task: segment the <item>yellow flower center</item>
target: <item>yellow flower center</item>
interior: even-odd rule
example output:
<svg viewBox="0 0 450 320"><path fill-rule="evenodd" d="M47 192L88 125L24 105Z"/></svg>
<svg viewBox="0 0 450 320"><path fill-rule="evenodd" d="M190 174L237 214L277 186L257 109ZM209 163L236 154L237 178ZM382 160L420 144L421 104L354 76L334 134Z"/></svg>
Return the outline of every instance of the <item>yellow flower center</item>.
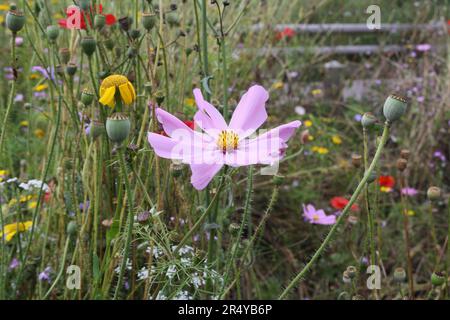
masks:
<svg viewBox="0 0 450 320"><path fill-rule="evenodd" d="M314 214L313 217L313 221L318 221L319 220L319 216L316 214Z"/></svg>
<svg viewBox="0 0 450 320"><path fill-rule="evenodd" d="M239 137L238 136L234 131L230 130L223 130L219 135L217 142L218 147L222 150L223 153L229 152L237 149L239 141Z"/></svg>
<svg viewBox="0 0 450 320"><path fill-rule="evenodd" d="M101 86L102 87L105 89L112 87L117 87L121 85L125 84L129 81L128 80L125 76L121 75L112 75L107 77L102 81Z"/></svg>

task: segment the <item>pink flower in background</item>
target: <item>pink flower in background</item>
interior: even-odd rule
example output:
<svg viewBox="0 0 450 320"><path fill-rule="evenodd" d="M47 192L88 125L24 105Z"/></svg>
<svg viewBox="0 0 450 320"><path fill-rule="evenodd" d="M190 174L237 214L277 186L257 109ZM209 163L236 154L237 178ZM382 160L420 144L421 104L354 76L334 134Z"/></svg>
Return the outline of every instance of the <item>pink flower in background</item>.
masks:
<svg viewBox="0 0 450 320"><path fill-rule="evenodd" d="M404 187L406 188L402 188L401 191L402 195L410 196L414 196L418 194L418 191L416 189L408 187Z"/></svg>
<svg viewBox="0 0 450 320"><path fill-rule="evenodd" d="M287 147L287 142L301 124L301 121L293 121L275 128L264 133L255 138L249 138L267 119L265 104L269 97L268 93L263 87L256 85L250 88L242 97L233 114L228 125L217 109L204 99L199 88L193 91L198 110L194 117L194 121L197 127L201 128L203 132L195 131L182 121L160 108L156 109L157 119L162 125L167 137L157 133L148 133L148 140L158 156L165 158L177 160L190 165L192 173L191 182L196 189L200 190L204 189L225 164L234 167L258 164L274 165L282 158Z"/></svg>
<svg viewBox="0 0 450 320"><path fill-rule="evenodd" d="M326 215L324 211L324 210L321 209L317 210L313 205L309 204L307 206L303 205L303 214L305 218L305 220L312 224L330 225L335 223L336 221L336 216L334 215Z"/></svg>
<svg viewBox="0 0 450 320"><path fill-rule="evenodd" d="M416 50L418 51L425 52L430 50L431 49L431 45L429 44L420 44L416 46Z"/></svg>

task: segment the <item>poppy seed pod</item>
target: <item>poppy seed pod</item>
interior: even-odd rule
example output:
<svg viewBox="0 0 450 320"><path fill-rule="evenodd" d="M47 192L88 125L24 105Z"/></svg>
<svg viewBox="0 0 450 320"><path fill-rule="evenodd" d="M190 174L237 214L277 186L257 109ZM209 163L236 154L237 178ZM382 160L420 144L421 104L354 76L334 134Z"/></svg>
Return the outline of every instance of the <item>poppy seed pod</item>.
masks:
<svg viewBox="0 0 450 320"><path fill-rule="evenodd" d="M410 155L410 151L407 149L402 149L400 153L400 157L404 159L408 160Z"/></svg>
<svg viewBox="0 0 450 320"><path fill-rule="evenodd" d="M87 37L83 37L80 43L83 51L86 55L90 56L95 52L96 48L96 41L93 37L89 36L85 36Z"/></svg>
<svg viewBox="0 0 450 320"><path fill-rule="evenodd" d="M77 69L77 65L73 63L68 63L66 67L66 71L69 76L73 76L76 73Z"/></svg>
<svg viewBox="0 0 450 320"><path fill-rule="evenodd" d="M431 186L427 191L427 196L430 201L435 201L440 199L441 197L441 190L440 188L435 186Z"/></svg>
<svg viewBox="0 0 450 320"><path fill-rule="evenodd" d="M94 27L99 30L100 29L101 29L105 26L106 22L106 16L105 16L101 14L96 14L94 18Z"/></svg>
<svg viewBox="0 0 450 320"><path fill-rule="evenodd" d="M444 284L446 279L445 274L446 273L440 272L433 272L433 274L431 276L431 282L433 286L440 286Z"/></svg>
<svg viewBox="0 0 450 320"><path fill-rule="evenodd" d="M401 268L396 268L394 272L394 281L397 283L401 283L405 282L406 278L406 273L405 269L400 267Z"/></svg>
<svg viewBox="0 0 450 320"><path fill-rule="evenodd" d="M132 31L131 29L130 36L133 40L135 40L139 39L140 35L141 35L141 31L138 29L133 29Z"/></svg>
<svg viewBox="0 0 450 320"><path fill-rule="evenodd" d="M70 235L75 235L77 232L78 226L77 228L77 223L74 221L70 221L67 226L67 234Z"/></svg>
<svg viewBox="0 0 450 320"><path fill-rule="evenodd" d="M148 31L149 31L155 26L156 22L156 15L152 13L143 13L142 16L142 24L144 28Z"/></svg>
<svg viewBox="0 0 450 320"><path fill-rule="evenodd" d="M357 268L354 266L348 266L346 270L347 273L350 279L354 279L356 277L357 273Z"/></svg>
<svg viewBox="0 0 450 320"><path fill-rule="evenodd" d="M158 105L161 105L164 100L164 95L162 91L159 91L155 92L155 99Z"/></svg>
<svg viewBox="0 0 450 320"><path fill-rule="evenodd" d="M401 158L400 157L397 161L396 165L398 170L402 172L406 169L408 161L405 159Z"/></svg>
<svg viewBox="0 0 450 320"><path fill-rule="evenodd" d="M166 21L170 27L178 26L179 24L179 20L178 16L174 13L169 13L171 14L166 14Z"/></svg>
<svg viewBox="0 0 450 320"><path fill-rule="evenodd" d="M355 168L359 168L361 166L362 162L362 156L359 154L352 154L351 159L352 164Z"/></svg>
<svg viewBox="0 0 450 320"><path fill-rule="evenodd" d="M63 48L59 49L59 55L62 63L67 64L70 60L70 50L67 48Z"/></svg>
<svg viewBox="0 0 450 320"><path fill-rule="evenodd" d="M105 131L105 127L104 124L98 121L94 121L90 124L89 129L88 136L93 140L94 140L98 137Z"/></svg>
<svg viewBox="0 0 450 320"><path fill-rule="evenodd" d="M370 112L365 112L367 113L364 113L361 119L361 123L364 128L367 128L372 126L377 122L377 118Z"/></svg>
<svg viewBox="0 0 450 320"><path fill-rule="evenodd" d="M7 27L7 28L15 34L16 33L22 29L24 25L26 20L24 15L21 11L15 10L11 10L7 13L5 22Z"/></svg>
<svg viewBox="0 0 450 320"><path fill-rule="evenodd" d="M117 21L119 21L119 25L122 30L126 32L128 32L129 29L132 24L133 21L132 18L126 16L121 18Z"/></svg>
<svg viewBox="0 0 450 320"><path fill-rule="evenodd" d="M47 36L51 42L55 42L59 35L59 27L55 25L49 25L48 27L47 25L46 32Z"/></svg>
<svg viewBox="0 0 450 320"><path fill-rule="evenodd" d="M389 122L393 122L397 120L405 113L407 106L407 102L405 98L400 97L396 95L391 94L386 100L384 104L383 111L383 113L385 117Z"/></svg>
<svg viewBox="0 0 450 320"><path fill-rule="evenodd" d="M120 113L115 113L107 119L106 124L106 129L109 139L115 143L119 144L123 142L128 136L130 132L131 127L131 123L127 115Z"/></svg>
<svg viewBox="0 0 450 320"><path fill-rule="evenodd" d="M81 101L85 106L89 106L92 102L94 98L94 94L88 90L86 89L85 88L82 92L81 97Z"/></svg>

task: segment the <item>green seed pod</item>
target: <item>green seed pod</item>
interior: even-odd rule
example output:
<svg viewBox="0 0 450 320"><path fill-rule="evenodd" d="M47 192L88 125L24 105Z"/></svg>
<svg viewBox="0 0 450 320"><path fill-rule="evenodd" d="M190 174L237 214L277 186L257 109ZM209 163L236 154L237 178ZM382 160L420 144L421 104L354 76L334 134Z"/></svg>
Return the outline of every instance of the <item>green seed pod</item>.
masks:
<svg viewBox="0 0 450 320"><path fill-rule="evenodd" d="M174 13L169 13L171 14L166 14L166 21L170 27L174 27L179 25L179 20L178 16Z"/></svg>
<svg viewBox="0 0 450 320"><path fill-rule="evenodd" d="M127 57L130 59L134 59L132 58L136 57L137 53L137 50L135 48L131 47L129 47L127 51Z"/></svg>
<svg viewBox="0 0 450 320"><path fill-rule="evenodd" d="M120 113L115 113L111 116L107 118L106 125L106 129L109 139L115 143L120 144L127 138L130 132L131 127L131 123L127 115Z"/></svg>
<svg viewBox="0 0 450 320"><path fill-rule="evenodd" d="M189 47L185 49L186 56L188 56L189 57L193 50L193 49Z"/></svg>
<svg viewBox="0 0 450 320"><path fill-rule="evenodd" d="M162 91L158 90L159 91L155 92L155 98L158 105L161 105L164 100L164 95Z"/></svg>
<svg viewBox="0 0 450 320"><path fill-rule="evenodd" d="M96 41L93 37L89 36L85 36L87 37L83 37L80 43L83 51L86 55L90 56L95 52L96 48Z"/></svg>
<svg viewBox="0 0 450 320"><path fill-rule="evenodd" d="M349 278L352 279L354 279L356 277L357 273L357 268L354 266L348 266L346 270Z"/></svg>
<svg viewBox="0 0 450 320"><path fill-rule="evenodd" d="M68 235L76 235L78 227L76 222L74 221L70 221L67 226L67 231Z"/></svg>
<svg viewBox="0 0 450 320"><path fill-rule="evenodd" d="M80 101L86 106L89 106L92 102L94 98L94 94L87 89L84 89L82 92Z"/></svg>
<svg viewBox="0 0 450 320"><path fill-rule="evenodd" d="M398 267L400 268L396 268L394 272L394 281L397 283L401 283L405 282L406 278L406 272L404 268Z"/></svg>
<svg viewBox="0 0 450 320"><path fill-rule="evenodd" d="M25 20L26 20L24 15L21 11L15 10L11 10L7 13L5 22L8 29L14 34L21 30L25 24Z"/></svg>
<svg viewBox="0 0 450 320"><path fill-rule="evenodd" d="M141 34L140 30L138 29L134 29L130 31L130 37L134 40L140 39L139 38Z"/></svg>
<svg viewBox="0 0 450 320"><path fill-rule="evenodd" d="M70 50L67 48L62 48L60 49L59 50L59 56L61 60L62 63L67 64L70 60Z"/></svg>
<svg viewBox="0 0 450 320"><path fill-rule="evenodd" d="M105 26L106 22L106 16L100 14L96 14L94 18L94 27L99 30L103 28Z"/></svg>
<svg viewBox="0 0 450 320"><path fill-rule="evenodd" d="M431 186L427 191L427 196L430 201L435 201L440 199L441 197L441 190L440 188L435 186Z"/></svg>
<svg viewBox="0 0 450 320"><path fill-rule="evenodd" d="M371 113L369 112L365 112L367 113L364 113L361 119L361 123L364 128L367 128L372 126L377 122L377 118Z"/></svg>
<svg viewBox="0 0 450 320"><path fill-rule="evenodd" d="M142 16L142 24L144 28L148 31L150 31L155 26L156 22L156 15L152 13L143 13Z"/></svg>
<svg viewBox="0 0 450 320"><path fill-rule="evenodd" d="M66 71L69 76L73 76L76 73L77 69L77 65L73 63L68 63L66 67Z"/></svg>
<svg viewBox="0 0 450 320"><path fill-rule="evenodd" d="M88 10L91 4L90 5L90 0L80 0L79 3L81 9L85 11Z"/></svg>
<svg viewBox="0 0 450 320"><path fill-rule="evenodd" d="M399 119L405 112L407 107L407 103L406 99L398 96L394 95L391 94L386 100L384 104L383 111L385 117L389 122L393 122Z"/></svg>
<svg viewBox="0 0 450 320"><path fill-rule="evenodd" d="M240 228L240 225L236 223L231 223L228 228L229 232L234 236L237 236L239 232Z"/></svg>
<svg viewBox="0 0 450 320"><path fill-rule="evenodd" d="M105 47L109 50L111 50L109 51L113 50L114 46L114 42L113 40L109 38L109 39L104 40L104 42L103 42Z"/></svg>
<svg viewBox="0 0 450 320"><path fill-rule="evenodd" d="M63 66L59 65L56 65L55 68L56 73L60 76L62 76L64 74L64 70Z"/></svg>
<svg viewBox="0 0 450 320"><path fill-rule="evenodd" d="M48 37L51 42L55 42L57 39L59 35L59 27L55 25L48 25L46 29L46 33Z"/></svg>
<svg viewBox="0 0 450 320"><path fill-rule="evenodd" d="M117 21L119 21L119 25L122 30L126 32L128 32L129 29L132 24L133 20L132 18L126 16L121 18Z"/></svg>
<svg viewBox="0 0 450 320"><path fill-rule="evenodd" d="M446 280L446 278L445 273L441 272L433 272L433 274L431 276L431 282L433 286L440 286L444 284Z"/></svg>

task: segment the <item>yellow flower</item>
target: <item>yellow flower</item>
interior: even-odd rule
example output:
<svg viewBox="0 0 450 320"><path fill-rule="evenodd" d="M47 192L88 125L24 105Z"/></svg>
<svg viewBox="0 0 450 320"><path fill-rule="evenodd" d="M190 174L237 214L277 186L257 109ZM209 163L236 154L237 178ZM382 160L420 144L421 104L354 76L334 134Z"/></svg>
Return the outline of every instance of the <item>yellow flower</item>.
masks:
<svg viewBox="0 0 450 320"><path fill-rule="evenodd" d="M311 150L314 152L315 152L322 155L330 153L329 152L329 150L327 148L323 147L313 146Z"/></svg>
<svg viewBox="0 0 450 320"><path fill-rule="evenodd" d="M2 14L0 17L0 24L3 24L4 22L4 17Z"/></svg>
<svg viewBox="0 0 450 320"><path fill-rule="evenodd" d="M114 108L115 104L116 91L119 89L119 94L122 100L126 105L130 105L136 99L136 95L135 90L133 86L125 76L119 75L111 75L104 79L101 84L100 89L100 98L99 102L104 105Z"/></svg>
<svg viewBox="0 0 450 320"><path fill-rule="evenodd" d="M34 135L38 138L42 139L45 135L45 131L41 129L37 129L34 131Z"/></svg>
<svg viewBox="0 0 450 320"><path fill-rule="evenodd" d="M381 193L382 192L388 193L392 191L392 188L390 187L385 186L381 186L380 189Z"/></svg>
<svg viewBox="0 0 450 320"><path fill-rule="evenodd" d="M194 106L195 100L191 98L186 98L184 101L185 105L189 107L193 107Z"/></svg>
<svg viewBox="0 0 450 320"><path fill-rule="evenodd" d="M32 201L28 203L28 209L35 209L37 206L37 201Z"/></svg>
<svg viewBox="0 0 450 320"><path fill-rule="evenodd" d="M19 123L21 127L28 127L29 126L29 122L25 120L23 121L22 121Z"/></svg>
<svg viewBox="0 0 450 320"><path fill-rule="evenodd" d="M33 80L34 79L38 79L41 77L37 74L31 74L29 77L29 79Z"/></svg>
<svg viewBox="0 0 450 320"><path fill-rule="evenodd" d="M0 170L0 176L4 176L3 177L8 175L9 173L9 171L7 170Z"/></svg>
<svg viewBox="0 0 450 320"><path fill-rule="evenodd" d="M337 135L333 135L332 138L331 137L333 143L337 145L343 144L342 143L342 139Z"/></svg>
<svg viewBox="0 0 450 320"><path fill-rule="evenodd" d="M21 197L20 195L19 201L23 203L28 201L34 198L33 197L32 195L28 195L26 196L22 195Z"/></svg>
<svg viewBox="0 0 450 320"><path fill-rule="evenodd" d="M272 86L273 89L280 89L284 86L283 82L279 81L277 82L275 82Z"/></svg>
<svg viewBox="0 0 450 320"><path fill-rule="evenodd" d="M48 85L46 84L40 84L42 85L38 85L34 88L34 92L35 91L39 92L44 90L48 88Z"/></svg>
<svg viewBox="0 0 450 320"><path fill-rule="evenodd" d="M4 226L3 231L4 232L0 232L0 237L5 237L5 242L9 242L17 232L23 232L29 230L32 226L32 221L25 221L27 222L14 223Z"/></svg>
<svg viewBox="0 0 450 320"><path fill-rule="evenodd" d="M311 127L313 123L312 122L311 120L306 120L305 119L304 124L306 127Z"/></svg>
<svg viewBox="0 0 450 320"><path fill-rule="evenodd" d="M18 202L16 198L13 198L9 201L8 206L10 207L14 206Z"/></svg>
<svg viewBox="0 0 450 320"><path fill-rule="evenodd" d="M10 8L10 6L5 4L0 4L0 11L8 11Z"/></svg>
<svg viewBox="0 0 450 320"><path fill-rule="evenodd" d="M408 212L406 212L408 216L414 216L415 215L415 211L410 209L408 210L406 211Z"/></svg>
<svg viewBox="0 0 450 320"><path fill-rule="evenodd" d="M317 96L321 94L322 92L322 90L320 89L315 89L311 91L312 95Z"/></svg>

